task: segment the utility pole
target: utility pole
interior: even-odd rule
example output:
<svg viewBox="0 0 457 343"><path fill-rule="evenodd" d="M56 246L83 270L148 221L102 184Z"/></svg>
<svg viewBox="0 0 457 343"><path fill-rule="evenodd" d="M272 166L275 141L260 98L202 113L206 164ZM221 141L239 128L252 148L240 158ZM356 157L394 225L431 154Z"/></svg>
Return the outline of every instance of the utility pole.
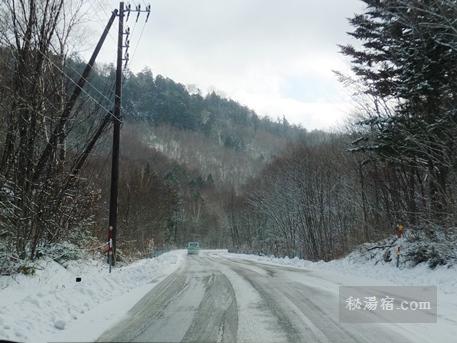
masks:
<svg viewBox="0 0 457 343"><path fill-rule="evenodd" d="M112 155L111 184L109 215L109 227L112 228L112 255L111 264L114 265L115 263L116 250L117 224L118 194L119 164L120 135L121 117L122 76L123 48L124 26L124 2L120 2L118 15L119 19L117 54L117 62L115 90L115 96L113 126Z"/></svg>
<svg viewBox="0 0 457 343"><path fill-rule="evenodd" d="M124 8L124 3L122 0L119 5L118 18L119 16L117 55L117 63L115 89L115 99L113 117L112 165L111 174L110 206L109 209L109 230L108 239L111 243L111 257L108 261L111 271L111 266L115 264L116 258L117 236L118 192L119 170L120 138L120 131L122 115L121 113L122 85L123 74L122 72L123 62L127 63L129 59L128 53L130 28L124 31L124 14L127 13L127 21L131 12L137 12L137 22L141 12L147 12L146 23L150 14L150 5L146 6L146 10L141 10L140 4L135 9L131 9L131 4ZM127 35L126 44L124 44L124 35ZM125 55L123 49L126 48Z"/></svg>

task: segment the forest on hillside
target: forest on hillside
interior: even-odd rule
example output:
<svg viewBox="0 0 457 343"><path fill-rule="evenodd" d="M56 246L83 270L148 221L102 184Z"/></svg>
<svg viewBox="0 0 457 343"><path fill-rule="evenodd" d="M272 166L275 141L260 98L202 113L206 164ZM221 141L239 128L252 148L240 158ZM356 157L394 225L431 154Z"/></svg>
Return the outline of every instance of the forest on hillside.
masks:
<svg viewBox="0 0 457 343"><path fill-rule="evenodd" d="M456 149L457 44L456 25L457 5L456 1L415 1L393 0L385 1L365 0L366 10L350 19L353 30L350 34L357 40L357 46L341 46L341 53L351 59L353 75L338 74L341 81L351 89L358 109L352 123L342 135L333 137L328 141L313 147L300 142L268 164L257 178L247 184L245 191L229 206L233 244L240 250L327 260L344 255L355 244L379 239L393 233L398 223L417 230L424 230L426 239L433 240L438 233L446 235L447 229L456 226ZM425 251L421 258L427 259L437 251Z"/></svg>
<svg viewBox="0 0 457 343"><path fill-rule="evenodd" d="M352 75L336 74L353 94L357 109L348 125L336 133L312 132L288 123L281 113L278 120L262 117L243 105L213 93L206 94L145 69L138 73L128 72L124 75L123 116L119 200L119 256L143 256L155 249L181 247L189 240L199 240L204 247L218 248L225 247L238 251L327 260L342 256L358 244L383 238L400 222L409 227L445 231L456 223L456 155L455 151L457 79L457 2L451 1L365 0L366 10L350 19L356 46L341 46L341 52L351 60ZM28 10L17 14L10 0L0 5L0 117L0 269L8 271L14 261L39 258L49 247L68 242L85 248L96 249L106 242L107 228L114 73L114 66L98 64L90 77L87 89L70 108L71 95L86 63L69 47L79 16L65 1L45 0L46 6L20 1ZM72 15L74 22L62 20L63 13Z"/></svg>

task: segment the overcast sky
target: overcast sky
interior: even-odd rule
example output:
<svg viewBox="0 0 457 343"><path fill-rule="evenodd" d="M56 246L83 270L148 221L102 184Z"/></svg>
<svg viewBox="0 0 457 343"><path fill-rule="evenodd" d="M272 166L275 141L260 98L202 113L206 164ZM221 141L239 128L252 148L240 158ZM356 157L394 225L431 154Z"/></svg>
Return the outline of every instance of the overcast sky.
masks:
<svg viewBox="0 0 457 343"><path fill-rule="evenodd" d="M363 4L357 0L153 0L151 15L138 45L145 17L135 24L131 17L127 24L133 30L130 53L131 58L130 67L135 72L148 66L155 75L161 74L186 85L195 85L205 93L211 90L236 100L253 109L259 114L275 118L285 116L290 122L300 124L309 129L319 128L324 129L332 128L343 122L351 107L348 92L337 81L332 70L349 71L348 60L339 54L337 45L351 42L346 32L352 30L346 19L363 10ZM118 0L90 0L92 16L91 36L95 42L109 15L109 9L118 5ZM112 28L111 34L99 58L106 62L114 62L117 25ZM146 1L140 0L144 7Z"/></svg>

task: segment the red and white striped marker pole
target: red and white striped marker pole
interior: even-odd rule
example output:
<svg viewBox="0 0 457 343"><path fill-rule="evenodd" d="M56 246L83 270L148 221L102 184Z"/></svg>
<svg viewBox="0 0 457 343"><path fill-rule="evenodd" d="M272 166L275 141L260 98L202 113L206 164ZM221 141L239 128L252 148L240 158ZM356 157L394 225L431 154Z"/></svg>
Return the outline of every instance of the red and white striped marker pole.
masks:
<svg viewBox="0 0 457 343"><path fill-rule="evenodd" d="M108 255L109 269L109 273L111 273L112 262L113 254L113 242L112 238L113 232L113 227L111 226L109 227L108 244Z"/></svg>

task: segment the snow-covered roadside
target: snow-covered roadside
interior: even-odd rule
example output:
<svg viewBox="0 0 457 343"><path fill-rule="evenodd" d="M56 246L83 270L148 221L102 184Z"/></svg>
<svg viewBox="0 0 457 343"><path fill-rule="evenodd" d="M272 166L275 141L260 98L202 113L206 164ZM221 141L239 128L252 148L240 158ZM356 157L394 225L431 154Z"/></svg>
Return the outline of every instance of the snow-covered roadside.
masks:
<svg viewBox="0 0 457 343"><path fill-rule="evenodd" d="M116 268L109 275L107 265L100 260L86 259L68 262L67 268L51 260L42 260L34 276L18 275L14 277L0 276L0 338L24 342L75 341L93 341L105 330L124 316L134 304L158 283L178 268L185 259L185 250L178 250L166 253L156 258L139 260L127 266ZM76 277L82 277L82 282L76 282Z"/></svg>
<svg viewBox="0 0 457 343"><path fill-rule="evenodd" d="M314 262L297 258L279 258L272 256L262 256L246 254L238 254L225 252L217 254L225 258L247 260L272 265L302 268L309 270L333 272L352 278L355 277L368 279L400 285L436 285L443 294L457 294L457 270L456 266L451 267L445 266L439 266L432 270L425 264L420 264L412 268L396 268L391 264L378 263L376 264L372 261L368 261L361 257L357 258L354 254L344 258L327 262L322 261Z"/></svg>
<svg viewBox="0 0 457 343"><path fill-rule="evenodd" d="M219 257L242 261L251 261L262 264L291 267L306 270L307 274L289 273L288 276L299 282L326 290L337 295L339 285L350 286L364 286L368 285L377 286L399 285L404 286L408 285L415 286L437 286L438 294L438 323L426 324L401 324L391 325L392 329L405 333L407 337L413 337L419 342L455 342L457 335L457 267L439 266L432 270L424 263L412 268L397 268L391 263L376 263L372 260L368 260L354 252L345 258L328 262L313 262L296 258L281 258L243 254L237 254L225 252L219 252L212 255L215 257Z"/></svg>

